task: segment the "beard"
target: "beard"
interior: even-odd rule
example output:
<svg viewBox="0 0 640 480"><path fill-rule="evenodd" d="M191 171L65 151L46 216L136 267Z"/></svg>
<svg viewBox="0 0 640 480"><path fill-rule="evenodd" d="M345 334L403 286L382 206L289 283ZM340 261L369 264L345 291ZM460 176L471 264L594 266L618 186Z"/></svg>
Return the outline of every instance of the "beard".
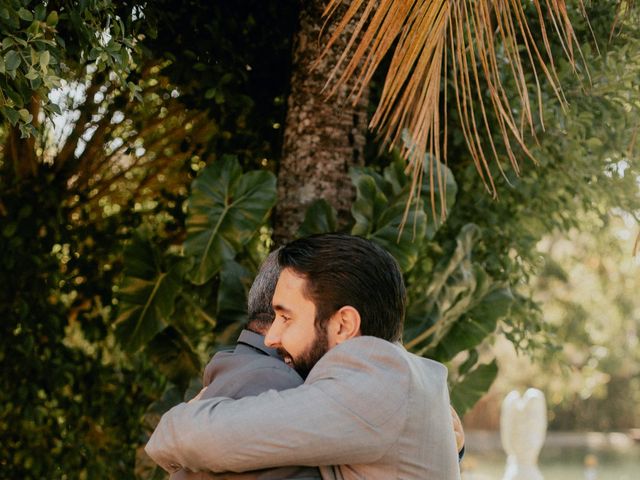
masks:
<svg viewBox="0 0 640 480"><path fill-rule="evenodd" d="M283 348L278 348L278 352L287 364L294 368L299 375L305 380L311 370L317 362L329 349L328 336L325 328L315 328L315 337L309 347L295 358L291 355Z"/></svg>

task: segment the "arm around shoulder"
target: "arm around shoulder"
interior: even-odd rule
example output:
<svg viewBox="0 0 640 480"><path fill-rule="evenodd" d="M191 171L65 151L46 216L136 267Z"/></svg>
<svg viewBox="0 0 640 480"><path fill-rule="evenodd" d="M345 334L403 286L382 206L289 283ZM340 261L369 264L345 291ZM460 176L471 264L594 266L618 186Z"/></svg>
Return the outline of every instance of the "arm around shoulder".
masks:
<svg viewBox="0 0 640 480"><path fill-rule="evenodd" d="M368 337L361 337L345 342L328 352L313 369L305 384L300 387L280 392L268 391L256 397L248 397L235 401L217 398L176 406L164 415L145 449L156 462L169 471L179 465L193 470L228 471L237 472L277 466L302 465L312 466L375 462L395 443L406 420L408 376L397 347L385 341Z"/></svg>

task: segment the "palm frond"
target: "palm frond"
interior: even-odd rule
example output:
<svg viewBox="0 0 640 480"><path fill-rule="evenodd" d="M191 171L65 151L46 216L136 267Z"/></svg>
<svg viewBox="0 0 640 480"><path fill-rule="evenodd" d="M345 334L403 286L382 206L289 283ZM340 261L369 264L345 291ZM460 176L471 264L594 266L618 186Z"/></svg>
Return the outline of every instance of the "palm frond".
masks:
<svg viewBox="0 0 640 480"><path fill-rule="evenodd" d="M500 138L512 169L519 173L521 160L516 157L516 148L534 159L525 141L527 134L535 138L534 98L538 108L537 116L543 129L541 76L546 77L561 105L566 103L555 69L547 27L555 32L570 63L576 70L576 51L581 55L564 0L532 0L540 30L535 37L522 4L519 0L351 0L347 8L339 8L344 0L329 0L324 14L328 22L341 15L320 58L324 58L352 21L354 25L349 42L335 66L326 88L329 95L355 78L351 93L355 103L385 56L394 47L379 103L370 123L370 128L377 131L385 143L400 150L416 183L427 170L432 182L443 183L438 166L447 156L446 133L446 115L441 122L441 103L448 93L441 82L451 74L456 109L467 146L480 176L491 195L497 193L490 166L492 160L504 171L494 138ZM505 74L509 75L518 97L508 97ZM402 141L404 131L412 140L410 145ZM528 76L533 76L534 88L529 86ZM584 13L583 0L578 0L580 11ZM536 45L536 37L542 39L541 45ZM490 118L489 109L493 110L495 118ZM452 68L447 71L450 56Z"/></svg>

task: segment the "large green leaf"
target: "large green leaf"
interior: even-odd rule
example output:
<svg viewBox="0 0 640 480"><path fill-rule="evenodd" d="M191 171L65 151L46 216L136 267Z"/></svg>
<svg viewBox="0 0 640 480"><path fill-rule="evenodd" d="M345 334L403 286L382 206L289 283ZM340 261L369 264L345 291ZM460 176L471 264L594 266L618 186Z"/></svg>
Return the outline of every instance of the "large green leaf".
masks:
<svg viewBox="0 0 640 480"><path fill-rule="evenodd" d="M489 389L496 377L498 370L495 360L488 364L481 365L476 368L463 377L451 387L451 403L460 416L464 415Z"/></svg>
<svg viewBox="0 0 640 480"><path fill-rule="evenodd" d="M434 351L429 356L442 362L448 361L461 351L471 349L477 346L486 338L494 332L498 321L508 315L514 299L510 289L496 287L487 294L473 307L454 323L451 329L437 345Z"/></svg>
<svg viewBox="0 0 640 480"><path fill-rule="evenodd" d="M116 321L116 336L127 351L136 351L169 325L174 309L175 300L180 291L187 264L183 258L169 256L163 257L151 240L148 230L143 227L135 232L132 241L124 251L125 277L119 289L119 315Z"/></svg>
<svg viewBox="0 0 640 480"><path fill-rule="evenodd" d="M308 208L305 214L305 218L298 231L297 237L303 237L315 234L334 232L337 230L336 210L324 199L320 199L313 202Z"/></svg>
<svg viewBox="0 0 640 480"><path fill-rule="evenodd" d="M272 173L265 171L254 171L243 174L237 158L225 157L219 161L205 168L200 176L193 182L192 191L189 201L189 210L186 222L187 236L184 246L185 254L195 258L195 266L190 275L190 280L199 285L203 284L213 277L220 269L224 260L232 260L254 235L275 203L276 199L276 179Z"/></svg>

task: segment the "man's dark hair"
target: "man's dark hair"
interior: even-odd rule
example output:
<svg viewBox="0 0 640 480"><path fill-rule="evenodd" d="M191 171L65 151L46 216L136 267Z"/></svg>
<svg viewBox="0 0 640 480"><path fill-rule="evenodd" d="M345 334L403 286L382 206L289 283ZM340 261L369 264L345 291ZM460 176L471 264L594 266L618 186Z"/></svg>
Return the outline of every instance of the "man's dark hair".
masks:
<svg viewBox="0 0 640 480"><path fill-rule="evenodd" d="M370 241L360 237L341 234L321 234L296 240L284 246L277 257L280 269L289 268L306 279L305 294L316 306L316 328L323 327L331 316L343 306L353 306L361 315L361 334L375 336L392 342L401 340L406 300L406 293L402 276L396 261L387 251Z"/></svg>
<svg viewBox="0 0 640 480"><path fill-rule="evenodd" d="M248 310L248 320L247 329L262 334L269 328L275 318L275 314L272 305L272 300L281 269L278 263L278 256L279 248L270 253L261 265L248 294L247 302Z"/></svg>

